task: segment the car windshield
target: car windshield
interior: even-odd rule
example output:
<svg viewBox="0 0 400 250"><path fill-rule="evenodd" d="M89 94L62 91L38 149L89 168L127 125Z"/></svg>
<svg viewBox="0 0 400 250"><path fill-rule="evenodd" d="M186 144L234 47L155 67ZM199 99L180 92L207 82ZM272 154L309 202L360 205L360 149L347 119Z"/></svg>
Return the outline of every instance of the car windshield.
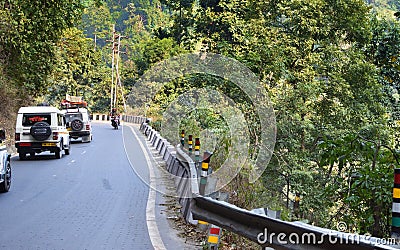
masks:
<svg viewBox="0 0 400 250"><path fill-rule="evenodd" d="M67 114L69 113L65 114L66 120L66 122L70 122L76 119L84 120L82 118L82 114L80 113L75 113L71 114L73 113Z"/></svg>
<svg viewBox="0 0 400 250"><path fill-rule="evenodd" d="M23 115L22 124L24 126L33 126L35 123L40 122L45 122L49 124L50 126L51 122L51 114L25 114Z"/></svg>

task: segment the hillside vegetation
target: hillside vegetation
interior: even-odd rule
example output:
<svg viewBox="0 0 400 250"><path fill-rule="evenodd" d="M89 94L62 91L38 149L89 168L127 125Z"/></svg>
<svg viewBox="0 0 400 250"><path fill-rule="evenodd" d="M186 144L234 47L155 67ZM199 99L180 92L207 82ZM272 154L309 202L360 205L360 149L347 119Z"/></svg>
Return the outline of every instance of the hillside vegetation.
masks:
<svg viewBox="0 0 400 250"><path fill-rule="evenodd" d="M255 184L249 184L248 175L253 164L250 160L245 168L225 189L231 193L231 202L245 208L268 207L282 210L285 220L305 220L312 224L335 229L338 222L346 222L352 231L386 237L390 232L393 169L399 167L400 73L400 23L394 14L400 11L398 0L346 0L263 0L259 1L241 0L178 0L93 1L66 0L57 2L32 0L0 0L0 126L7 128L12 138L16 112L19 107L44 101L56 106L66 94L83 96L88 103L92 112L108 112L110 100L111 64L111 38L113 30L124 36L121 46L122 54L120 67L123 89L118 97L119 103L123 101L121 93L128 95L138 79L157 62L180 54L205 50L236 59L245 65L257 75L263 88L267 90L275 110L277 129L275 150L263 176ZM192 75L182 79L176 79L159 92L150 105L148 115L152 116L155 127L160 127L162 115L170 103L187 90L197 87L208 87L223 93L234 101L245 116L250 136L250 155L254 158L257 154L260 130L259 119L252 103L240 89L221 79L200 75ZM229 150L231 140L227 126L219 114L210 109L192 113L182 124L195 136L207 128L215 133L220 147L210 164L215 169L222 164Z"/></svg>

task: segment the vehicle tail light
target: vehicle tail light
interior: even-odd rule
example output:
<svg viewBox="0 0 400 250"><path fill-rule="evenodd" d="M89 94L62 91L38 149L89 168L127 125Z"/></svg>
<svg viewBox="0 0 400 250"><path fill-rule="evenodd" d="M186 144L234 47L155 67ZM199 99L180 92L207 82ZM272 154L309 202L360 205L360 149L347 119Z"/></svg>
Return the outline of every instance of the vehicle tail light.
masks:
<svg viewBox="0 0 400 250"><path fill-rule="evenodd" d="M31 145L31 143L19 143L19 146L22 147L30 147Z"/></svg>
<svg viewBox="0 0 400 250"><path fill-rule="evenodd" d="M86 125L86 130L90 130L90 125L88 125L90 124Z"/></svg>
<svg viewBox="0 0 400 250"><path fill-rule="evenodd" d="M58 140L59 136L58 137L58 132L53 132L53 140Z"/></svg>
<svg viewBox="0 0 400 250"><path fill-rule="evenodd" d="M20 133L15 133L15 141L20 141Z"/></svg>

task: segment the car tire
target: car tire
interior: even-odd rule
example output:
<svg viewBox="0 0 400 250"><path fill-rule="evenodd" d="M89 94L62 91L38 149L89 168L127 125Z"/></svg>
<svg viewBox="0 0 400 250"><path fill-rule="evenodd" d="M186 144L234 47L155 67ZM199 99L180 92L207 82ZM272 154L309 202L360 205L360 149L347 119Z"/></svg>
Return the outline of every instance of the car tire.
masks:
<svg viewBox="0 0 400 250"><path fill-rule="evenodd" d="M65 153L66 155L70 155L70 142L68 145L68 148L64 148Z"/></svg>
<svg viewBox="0 0 400 250"><path fill-rule="evenodd" d="M19 156L20 160L26 160L26 153L19 153Z"/></svg>
<svg viewBox="0 0 400 250"><path fill-rule="evenodd" d="M55 150L55 158L57 159L61 159L62 157L62 149L59 148Z"/></svg>
<svg viewBox="0 0 400 250"><path fill-rule="evenodd" d="M43 141L47 139L51 135L52 131L49 124L45 122L36 122L30 129L30 133L33 138L39 141Z"/></svg>
<svg viewBox="0 0 400 250"><path fill-rule="evenodd" d="M70 126L73 131L81 131L83 129L84 125L83 121L80 119L74 119L73 121L72 119Z"/></svg>
<svg viewBox="0 0 400 250"><path fill-rule="evenodd" d="M0 183L0 193L5 193L9 191L11 184L11 179L12 175L10 162L7 162L5 177L5 178L4 182Z"/></svg>
<svg viewBox="0 0 400 250"><path fill-rule="evenodd" d="M91 136L90 135L88 136L83 136L82 138L82 142L90 143L91 141Z"/></svg>

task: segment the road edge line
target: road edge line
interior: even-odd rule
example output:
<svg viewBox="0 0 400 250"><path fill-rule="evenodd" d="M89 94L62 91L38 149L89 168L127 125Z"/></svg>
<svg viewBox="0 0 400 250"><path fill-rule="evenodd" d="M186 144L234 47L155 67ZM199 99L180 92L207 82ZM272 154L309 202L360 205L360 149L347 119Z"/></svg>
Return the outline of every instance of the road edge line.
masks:
<svg viewBox="0 0 400 250"><path fill-rule="evenodd" d="M156 187L156 180L155 175L149 155L146 149L137 134L134 130L134 128L128 125L138 142L146 159L147 166L149 170L149 193L146 208L146 220L148 231L152 245L153 245L154 249L161 250L167 250L163 242L159 231L157 225L155 215L156 195L156 191L151 187ZM132 168L132 163L131 166Z"/></svg>

